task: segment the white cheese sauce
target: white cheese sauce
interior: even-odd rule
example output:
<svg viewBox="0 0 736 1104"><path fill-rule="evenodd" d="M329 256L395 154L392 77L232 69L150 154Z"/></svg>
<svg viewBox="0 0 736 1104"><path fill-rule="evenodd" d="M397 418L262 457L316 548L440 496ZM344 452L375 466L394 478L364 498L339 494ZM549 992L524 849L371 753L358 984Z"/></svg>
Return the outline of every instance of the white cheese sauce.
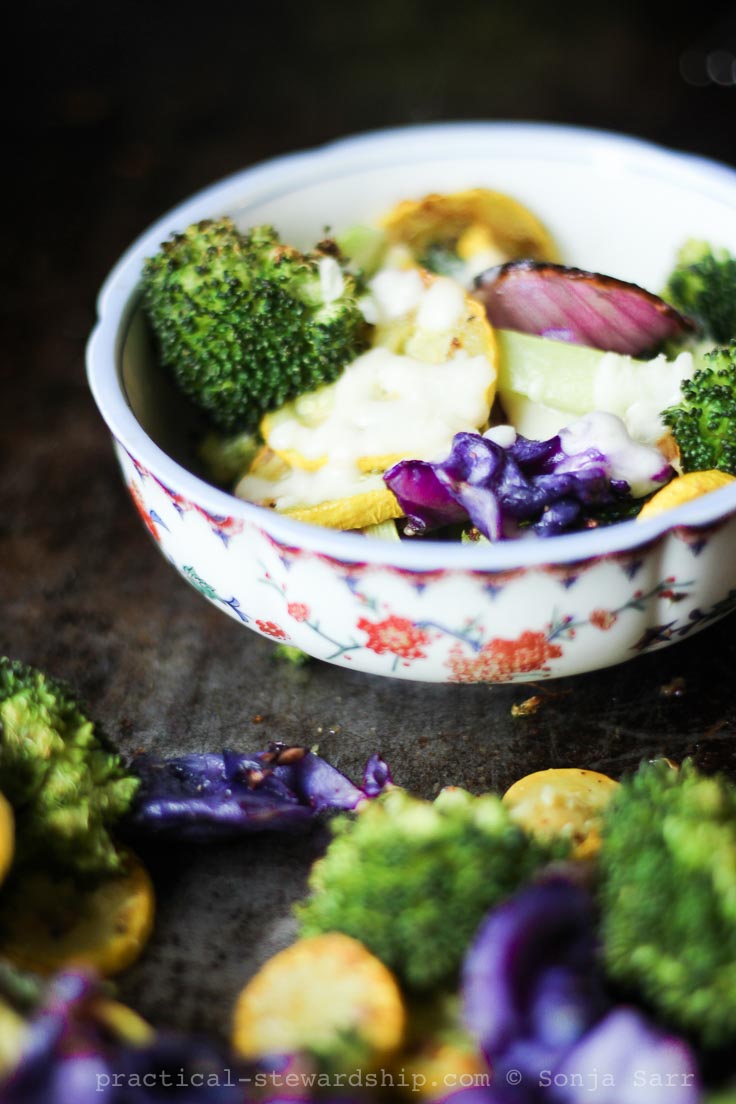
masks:
<svg viewBox="0 0 736 1104"><path fill-rule="evenodd" d="M360 306L367 321L373 324L387 323L408 315L417 309L426 290L421 274L417 269L386 269L381 271L370 281L368 294L361 299Z"/></svg>
<svg viewBox="0 0 736 1104"><path fill-rule="evenodd" d="M339 263L334 257L327 256L320 259L319 264L319 273L321 296L324 304L329 304L339 299L342 295L345 287L343 273Z"/></svg>
<svg viewBox="0 0 736 1104"><path fill-rule="evenodd" d="M682 380L691 379L694 369L693 355L685 350L670 363L663 354L647 362L624 358L615 354L607 354L602 357L594 376L593 399L594 409L617 414L624 422L631 436L637 440L647 444L654 444L666 431L659 412L680 401Z"/></svg>
<svg viewBox="0 0 736 1104"><path fill-rule="evenodd" d="M325 502L349 498L362 493L386 489L381 473L362 474L354 464L335 464L329 463L315 472L291 467L283 478L276 482L262 477L247 475L241 479L235 490L236 495L251 502L273 504L280 510L316 505Z"/></svg>
<svg viewBox="0 0 736 1104"><path fill-rule="evenodd" d="M416 325L420 329L436 332L445 332L455 329L462 320L465 309L465 293L462 287L453 280L445 278L437 278L430 285L421 299L416 315Z"/></svg>
<svg viewBox="0 0 736 1104"><path fill-rule="evenodd" d="M488 429L483 433L483 437L491 441L505 449L511 448L515 442L517 437L517 430L513 425L505 424L499 424Z"/></svg>
<svg viewBox="0 0 736 1104"><path fill-rule="evenodd" d="M668 468L668 463L663 455L657 448L632 440L622 420L616 415L601 411L595 411L576 420L560 431L560 438L563 451L573 457L593 448L603 454L607 462L607 476L612 480L623 480L629 485L633 498L643 497L662 485L662 476ZM564 462L555 471L565 472Z"/></svg>
<svg viewBox="0 0 736 1104"><path fill-rule="evenodd" d="M439 460L447 456L456 432L476 431L487 423L496 371L488 356L467 354L461 349L442 363L429 363L378 345L348 364L336 382L323 390L315 408L326 411L321 419L303 416L304 397L296 402L293 416L274 419L266 442L277 454L302 457L278 483L247 474L240 482L235 493L253 501L274 501L280 509L344 498L386 486L379 471L366 475L371 468L383 469L400 458ZM439 277L427 285L417 270L382 270L371 283L370 311L377 321L386 322L414 314L412 331L433 334L453 333L462 323L466 309L465 291L453 280Z"/></svg>
<svg viewBox="0 0 736 1104"><path fill-rule="evenodd" d="M310 427L293 417L274 426L267 443L277 452L293 450L312 461L324 458L327 464L356 463L363 458L399 455L419 459L432 459L448 451L454 434L460 431L477 429L487 420L489 395L494 376L490 361L484 356L469 357L460 353L444 364L428 364L377 346L349 364L334 386L331 410L319 425Z"/></svg>

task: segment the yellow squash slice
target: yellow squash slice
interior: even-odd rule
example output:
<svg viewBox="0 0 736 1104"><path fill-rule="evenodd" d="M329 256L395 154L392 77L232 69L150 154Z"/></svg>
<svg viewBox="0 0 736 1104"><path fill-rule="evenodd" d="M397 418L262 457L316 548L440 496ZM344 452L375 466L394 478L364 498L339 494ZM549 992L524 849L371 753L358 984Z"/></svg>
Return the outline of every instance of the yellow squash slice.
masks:
<svg viewBox="0 0 736 1104"><path fill-rule="evenodd" d="M0 954L20 968L46 974L68 967L87 966L107 977L127 969L141 954L153 929L155 902L153 888L146 870L137 858L127 851L126 871L122 875L104 879L95 888L82 889L70 878L59 878L47 871L33 870L19 873L0 895Z"/></svg>
<svg viewBox="0 0 736 1104"><path fill-rule="evenodd" d="M390 241L407 245L416 260L421 260L433 247L448 248L464 260L481 253L498 253L498 262L524 257L540 260L554 261L558 259L558 252L553 239L544 224L527 208L512 197L483 187L447 194L430 194L420 199L402 201L383 218L382 223Z"/></svg>
<svg viewBox="0 0 736 1104"><path fill-rule="evenodd" d="M637 520L646 520L685 503L726 486L736 481L733 476L719 470L689 472L675 478L646 502L637 516Z"/></svg>
<svg viewBox="0 0 736 1104"><path fill-rule="evenodd" d="M463 1021L461 994L440 992L434 997L425 997L409 1004L406 1036L402 1047L390 1065L396 1076L396 1087L402 1090L401 1096L418 1099L426 1104L430 1101L444 1098L455 1089L472 1084L479 1088L490 1084L490 1073L487 1059L483 1056L478 1042L465 1027Z"/></svg>
<svg viewBox="0 0 736 1104"><path fill-rule="evenodd" d="M493 387L488 397L490 406L494 396L499 356L496 335L486 315L485 308L476 300L466 293L463 315L458 324L447 330L426 329L416 325L413 314L402 316L391 322L377 325L373 344L389 348L393 352L410 356L425 363L442 363L450 361L460 353L469 356L485 356L495 369ZM428 290L438 278L431 273L423 270L420 277Z"/></svg>
<svg viewBox="0 0 736 1104"><path fill-rule="evenodd" d="M4 880L10 868L13 859L15 847L15 839L14 816L12 808L7 800L0 793L0 884Z"/></svg>
<svg viewBox="0 0 736 1104"><path fill-rule="evenodd" d="M301 521L342 530L362 529L403 516L403 512L392 492L387 488L368 491L343 499L323 502L313 506L285 510L287 515Z"/></svg>
<svg viewBox="0 0 736 1104"><path fill-rule="evenodd" d="M361 530L403 516L396 499L383 483L382 474L400 459L434 456L460 428L485 429L495 394L498 360L497 338L481 304L469 296L457 282L414 269L406 274L412 284L404 314L374 326L372 351L349 367L338 381L289 402L263 418L260 428L265 444L236 488L238 497L273 508L298 520L340 530ZM440 411L429 436L415 428L427 424L415 411L425 395L430 409ZM370 358L378 349L386 349L398 359L396 368L392 357ZM453 404L446 399L456 380ZM442 411L450 420L442 424Z"/></svg>
<svg viewBox="0 0 736 1104"><path fill-rule="evenodd" d="M156 1034L152 1026L130 1007L113 999L101 997L94 1001L92 1012L92 1017L94 1021L104 1026L115 1038L124 1040L128 1045L139 1047L150 1045L155 1040Z"/></svg>
<svg viewBox="0 0 736 1104"><path fill-rule="evenodd" d="M416 319L414 310L390 322L376 325L373 336L373 348L380 347L428 365L448 365L457 357L484 357L491 366L490 381L486 391L482 396L484 411L476 430L484 427L494 398L499 359L495 332L488 321L483 306L466 293L461 318L448 329L423 328ZM260 432L268 448L289 467L304 471L318 471L328 463L327 454L307 455L295 447L279 447L278 435L291 427L293 435L298 435L304 440L312 430L319 430L334 411L340 381L301 396L263 417ZM356 459L357 469L362 473L382 472L406 456L405 450L389 453L368 453ZM385 402L387 412L396 400L396 395L376 394L373 401ZM438 284L438 278L427 272L422 272L422 282L427 290ZM255 474L256 464L250 473Z"/></svg>
<svg viewBox="0 0 736 1104"><path fill-rule="evenodd" d="M503 796L503 803L508 807L512 819L527 831L544 840L567 838L574 844L574 857L585 858L594 855L600 847L600 816L619 784L608 776L594 771L575 768L559 768L535 772L525 776L511 786Z"/></svg>
<svg viewBox="0 0 736 1104"><path fill-rule="evenodd" d="M242 991L235 1008L233 1042L236 1052L248 1059L306 1051L334 1068L341 1066L341 1058L358 1055L367 1063L374 1063L395 1052L402 1042L405 1026L405 1007L398 985L390 971L358 941L341 933L331 932L298 941L269 960Z"/></svg>
<svg viewBox="0 0 736 1104"><path fill-rule="evenodd" d="M449 1087L473 1085L486 1086L490 1084L488 1064L479 1051L450 1043L434 1044L430 1041L421 1051L408 1054L401 1053L395 1067L397 1084L404 1090L403 1095L426 1102L447 1098Z"/></svg>
<svg viewBox="0 0 736 1104"><path fill-rule="evenodd" d="M274 431L293 420L301 426L314 428L320 425L329 414L333 406L334 384L329 384L286 403L275 411L265 414L260 425L260 433L267 445L271 448L270 440ZM287 465L307 470L317 470L324 465L326 457L308 458L293 449L272 449Z"/></svg>
<svg viewBox="0 0 736 1104"><path fill-rule="evenodd" d="M17 1066L19 1057L25 1049L29 1032L29 1026L23 1017L7 1004L4 1000L0 999L0 1081L4 1079Z"/></svg>
<svg viewBox="0 0 736 1104"><path fill-rule="evenodd" d="M401 517L402 511L393 493L383 486L378 486L342 499L330 500L315 504L296 505L282 511L285 515L301 521L341 530L362 529ZM291 468L278 456L265 446L258 455L247 475L236 490L236 494L266 507L274 507L278 498L287 489Z"/></svg>
<svg viewBox="0 0 736 1104"><path fill-rule="evenodd" d="M289 470L289 465L265 444L256 455L249 469L247 474L268 481L276 482L285 476Z"/></svg>

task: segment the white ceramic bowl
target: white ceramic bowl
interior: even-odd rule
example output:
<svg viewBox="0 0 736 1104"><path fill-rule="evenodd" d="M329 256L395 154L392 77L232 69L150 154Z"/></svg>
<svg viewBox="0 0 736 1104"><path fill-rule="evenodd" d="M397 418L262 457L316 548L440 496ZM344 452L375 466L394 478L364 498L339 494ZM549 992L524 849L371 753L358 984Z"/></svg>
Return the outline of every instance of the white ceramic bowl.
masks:
<svg viewBox="0 0 736 1104"><path fill-rule="evenodd" d="M321 660L386 676L440 682L510 682L569 675L613 664L684 638L736 607L736 486L731 486L654 519L548 539L473 546L429 541L388 543L306 525L242 501L214 487L188 469L177 406L154 363L137 291L142 262L170 233L204 217L232 214L244 225L272 221L285 239L306 246L321 237L326 225L338 229L378 214L401 198L480 185L506 191L529 205L552 229L568 262L658 288L686 237L706 238L736 251L736 171L617 135L573 128L527 124L481 123L415 127L368 134L252 167L207 189L167 214L134 243L110 274L99 297L99 320L88 346L88 375L94 397L113 436L126 484L147 528L166 557L206 598L248 627L276 640L289 641Z"/></svg>

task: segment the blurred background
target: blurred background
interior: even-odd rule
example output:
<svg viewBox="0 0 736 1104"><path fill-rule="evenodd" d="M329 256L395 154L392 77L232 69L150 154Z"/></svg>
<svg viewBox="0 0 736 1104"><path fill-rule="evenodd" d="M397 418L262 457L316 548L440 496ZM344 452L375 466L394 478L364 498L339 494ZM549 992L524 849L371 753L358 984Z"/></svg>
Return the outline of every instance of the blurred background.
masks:
<svg viewBox="0 0 736 1104"><path fill-rule="evenodd" d="M20 66L5 106L10 172L17 191L5 255L10 296L4 299L14 367L47 353L51 341L60 372L79 358L80 344L91 322L94 291L120 252L151 220L197 188L259 159L365 129L449 119L516 119L549 120L620 130L736 164L736 6L699 2L686 18L675 17L671 4L619 0L613 4L454 0L368 0L356 5L340 0L282 0L196 3L141 0L29 0L15 10L16 33L7 37L9 56L20 49ZM40 319L60 319L38 348Z"/></svg>

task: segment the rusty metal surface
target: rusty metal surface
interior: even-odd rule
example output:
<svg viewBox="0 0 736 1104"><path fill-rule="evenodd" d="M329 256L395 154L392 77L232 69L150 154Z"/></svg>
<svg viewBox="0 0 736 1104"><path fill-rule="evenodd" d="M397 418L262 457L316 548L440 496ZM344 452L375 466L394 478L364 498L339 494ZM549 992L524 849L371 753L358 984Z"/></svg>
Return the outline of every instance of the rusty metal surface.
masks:
<svg viewBox="0 0 736 1104"><path fill-rule="evenodd" d="M574 763L618 775L646 756L696 754L736 775L733 617L672 648L611 670L535 687L433 686L383 680L315 663L299 670L274 661L273 646L228 618L185 585L153 547L123 489L105 430L85 389L83 352L98 284L120 251L158 214L190 191L259 158L367 127L427 119L515 115L615 127L736 161L732 127L717 126L730 92L716 88L707 104L670 71L689 40L669 24L650 32L644 14L620 9L616 35L588 19L601 79L584 101L574 97L574 73L559 81L540 37L528 39L528 62L537 81L522 81L513 100L502 67L493 85L489 64L483 88L467 82L467 56L439 71L424 29L425 56L399 78L399 43L408 48L415 4L407 3L387 57L381 98L370 97L345 61L332 61L331 85L344 89L338 99L316 81L309 111L293 82L307 74L304 66L287 73L284 57L349 39L344 17L330 39L318 4L319 28L291 34L279 61L279 87L271 98L258 93L265 74L222 76L236 58L231 41L246 32L245 15L224 46L225 55L201 63L195 83L180 61L186 33L150 10L149 22L119 30L131 7L112 3L105 19L113 31L88 31L91 4L30 5L43 78L18 107L18 161L24 173L17 217L10 221L0 424L0 652L23 658L71 681L121 749L147 748L169 753L235 746L253 750L271 740L316 744L338 766L356 776L370 752L382 751L400 783L429 796L446 782L499 790L528 770ZM291 936L290 906L303 890L307 869L324 841L317 831L292 838L263 837L228 847L153 850L147 855L160 900L157 932L144 959L121 980L121 994L156 1023L223 1032L237 991L256 966ZM630 79L660 80L658 95L635 103L617 97L621 66ZM542 705L530 716L511 715L535 691ZM582 49L581 31L565 20L570 50ZM442 25L444 57L461 31ZM508 4L508 34L522 35ZM487 4L489 21L507 8Z"/></svg>

